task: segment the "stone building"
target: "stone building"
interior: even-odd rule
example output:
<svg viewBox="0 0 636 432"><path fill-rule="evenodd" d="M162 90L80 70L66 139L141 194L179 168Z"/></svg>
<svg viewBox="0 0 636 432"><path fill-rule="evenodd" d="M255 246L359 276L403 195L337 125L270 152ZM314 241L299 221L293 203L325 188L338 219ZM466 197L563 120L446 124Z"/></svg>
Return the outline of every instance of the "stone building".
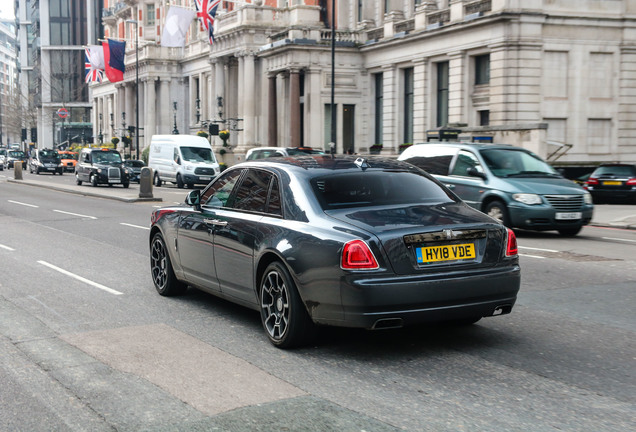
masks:
<svg viewBox="0 0 636 432"><path fill-rule="evenodd" d="M636 0L336 0L335 5L335 55L333 81L331 67L331 0L255 0L244 2L222 2L215 23L215 42L211 45L199 24L193 20L184 49L159 46L169 4L192 8L192 1L105 0L102 17L106 35L128 40L125 80L121 82L92 85L94 135L121 136L124 124L134 125L134 110L138 103L141 149L149 144L152 134L195 133L213 123L231 131L230 150L225 156L227 163L239 161L249 147L264 145L326 147L331 140L331 92L334 88L337 152L367 153L373 144L382 144L382 154L395 155L403 144L426 142L428 132L447 127L459 129L462 140L489 140L523 146L561 164L588 165L604 161L636 162Z"/></svg>

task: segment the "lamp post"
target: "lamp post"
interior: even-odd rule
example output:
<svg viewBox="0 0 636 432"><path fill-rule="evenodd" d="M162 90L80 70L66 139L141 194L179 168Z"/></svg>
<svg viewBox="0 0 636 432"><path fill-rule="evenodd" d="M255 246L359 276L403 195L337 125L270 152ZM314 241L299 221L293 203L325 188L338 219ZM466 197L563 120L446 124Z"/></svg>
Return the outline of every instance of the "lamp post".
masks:
<svg viewBox="0 0 636 432"><path fill-rule="evenodd" d="M139 21L135 20L128 20L125 22L130 23L135 25L135 50L136 72L135 95L135 138L136 158L139 159L139 93L139 62L138 39L139 30L138 32Z"/></svg>
<svg viewBox="0 0 636 432"><path fill-rule="evenodd" d="M174 121L172 134L179 134L179 132L177 128L177 121L176 117L177 107L177 103L175 100L173 103L173 115Z"/></svg>
<svg viewBox="0 0 636 432"><path fill-rule="evenodd" d="M330 106L331 114L331 127L330 146L331 154L334 154L336 150L336 123L335 94L335 43L336 39L335 16L335 0L332 0L331 7L331 32L332 30L331 39L331 102Z"/></svg>

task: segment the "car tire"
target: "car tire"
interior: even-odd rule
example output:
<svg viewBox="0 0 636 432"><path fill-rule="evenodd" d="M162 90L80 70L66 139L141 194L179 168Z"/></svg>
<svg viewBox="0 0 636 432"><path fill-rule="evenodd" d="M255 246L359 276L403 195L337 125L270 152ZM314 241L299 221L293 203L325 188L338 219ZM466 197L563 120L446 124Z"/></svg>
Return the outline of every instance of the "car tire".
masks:
<svg viewBox="0 0 636 432"><path fill-rule="evenodd" d="M77 173L75 175L76 179L76 183L79 187L80 186L82 185L82 181L79 179L79 175Z"/></svg>
<svg viewBox="0 0 636 432"><path fill-rule="evenodd" d="M499 201L491 201L486 207L484 213L492 217L497 220L505 226L510 227L510 221L507 208L503 202Z"/></svg>
<svg viewBox="0 0 636 432"><path fill-rule="evenodd" d="M90 182L94 188L98 186L97 176L95 174L91 174L90 178Z"/></svg>
<svg viewBox="0 0 636 432"><path fill-rule="evenodd" d="M273 345L280 348L289 348L304 345L310 342L315 336L317 329L309 316L299 295L296 287L287 269L281 262L275 261L266 268L259 286L259 293L261 316L261 320L267 336Z"/></svg>
<svg viewBox="0 0 636 432"><path fill-rule="evenodd" d="M150 250L150 258L151 274L154 286L159 294L163 296L174 296L184 294L187 290L187 285L176 278L171 262L166 244L161 233L156 233L152 240Z"/></svg>
<svg viewBox="0 0 636 432"><path fill-rule="evenodd" d="M155 172L154 179L154 186L159 187L161 187L162 183L162 182L158 174L156 173Z"/></svg>
<svg viewBox="0 0 636 432"><path fill-rule="evenodd" d="M176 183L178 188L183 189L184 187L184 183L182 178L181 175L177 174L176 179Z"/></svg>
<svg viewBox="0 0 636 432"><path fill-rule="evenodd" d="M559 234L562 236L567 237L571 237L575 236L581 231L582 227L583 226L578 226L580 227L570 228L566 228L558 229Z"/></svg>

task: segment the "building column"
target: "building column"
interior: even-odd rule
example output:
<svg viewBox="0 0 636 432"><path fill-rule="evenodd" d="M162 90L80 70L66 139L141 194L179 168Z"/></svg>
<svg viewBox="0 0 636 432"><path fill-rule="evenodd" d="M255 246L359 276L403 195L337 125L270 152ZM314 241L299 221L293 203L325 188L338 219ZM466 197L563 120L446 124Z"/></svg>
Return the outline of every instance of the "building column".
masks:
<svg viewBox="0 0 636 432"><path fill-rule="evenodd" d="M149 77L144 83L145 87L145 108L144 112L145 116L144 127L144 147L148 146L151 140L152 135L156 134L156 99L155 80L153 77Z"/></svg>
<svg viewBox="0 0 636 432"><path fill-rule="evenodd" d="M268 77L268 146L277 146L278 129L277 100L277 74L270 74Z"/></svg>
<svg viewBox="0 0 636 432"><path fill-rule="evenodd" d="M200 117L200 121L208 120L208 81L207 74L203 73L199 73L199 94L198 96L200 100L199 107Z"/></svg>
<svg viewBox="0 0 636 432"><path fill-rule="evenodd" d="M172 102L170 99L170 77L160 78L160 88L159 101L160 113L159 134L170 134L172 129L171 112L172 114Z"/></svg>
<svg viewBox="0 0 636 432"><path fill-rule="evenodd" d="M397 67L393 64L389 64L383 70L383 142L384 146L391 145L392 147L391 151L396 154L399 152L399 137L397 123L397 103L398 99L397 90ZM390 150L386 147L383 147L383 150Z"/></svg>
<svg viewBox="0 0 636 432"><path fill-rule="evenodd" d="M449 54L449 92L448 123L466 123L464 112L465 105L464 100L466 91L465 88L465 81L466 57L464 52L458 52Z"/></svg>
<svg viewBox="0 0 636 432"><path fill-rule="evenodd" d="M413 107L413 143L426 142L427 116L426 91L427 59L418 59L413 61L414 65L413 82L414 88Z"/></svg>
<svg viewBox="0 0 636 432"><path fill-rule="evenodd" d="M248 148L255 146L255 106L256 102L255 93L255 83L256 79L255 70L255 58L253 54L247 54L243 59L243 71L242 75L244 91L242 97L242 114L239 116L243 118L243 145Z"/></svg>
<svg viewBox="0 0 636 432"><path fill-rule="evenodd" d="M325 144L322 139L324 132L324 125L319 121L310 121L314 118L320 119L324 114L324 108L321 99L321 71L318 69L305 69L305 85L304 100L305 114L304 131L305 141L308 146L323 149Z"/></svg>
<svg viewBox="0 0 636 432"><path fill-rule="evenodd" d="M292 147L296 147L300 146L300 135L302 131L300 129L300 79L298 70L290 70L290 97L289 101L290 113L290 144Z"/></svg>

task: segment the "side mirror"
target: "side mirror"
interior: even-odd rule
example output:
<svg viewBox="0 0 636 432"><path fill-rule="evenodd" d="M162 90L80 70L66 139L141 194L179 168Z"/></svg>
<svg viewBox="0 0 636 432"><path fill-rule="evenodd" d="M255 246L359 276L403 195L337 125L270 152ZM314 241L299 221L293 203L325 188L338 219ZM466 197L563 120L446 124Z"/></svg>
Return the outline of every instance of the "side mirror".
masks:
<svg viewBox="0 0 636 432"><path fill-rule="evenodd" d="M195 190L190 191L186 197L185 202L188 205L195 208L197 210L201 210L200 198L201 198L199 189L195 189Z"/></svg>
<svg viewBox="0 0 636 432"><path fill-rule="evenodd" d="M483 179L485 180L487 179L486 174L481 171L477 170L475 167L471 167L467 169L467 174L470 176L478 177Z"/></svg>

